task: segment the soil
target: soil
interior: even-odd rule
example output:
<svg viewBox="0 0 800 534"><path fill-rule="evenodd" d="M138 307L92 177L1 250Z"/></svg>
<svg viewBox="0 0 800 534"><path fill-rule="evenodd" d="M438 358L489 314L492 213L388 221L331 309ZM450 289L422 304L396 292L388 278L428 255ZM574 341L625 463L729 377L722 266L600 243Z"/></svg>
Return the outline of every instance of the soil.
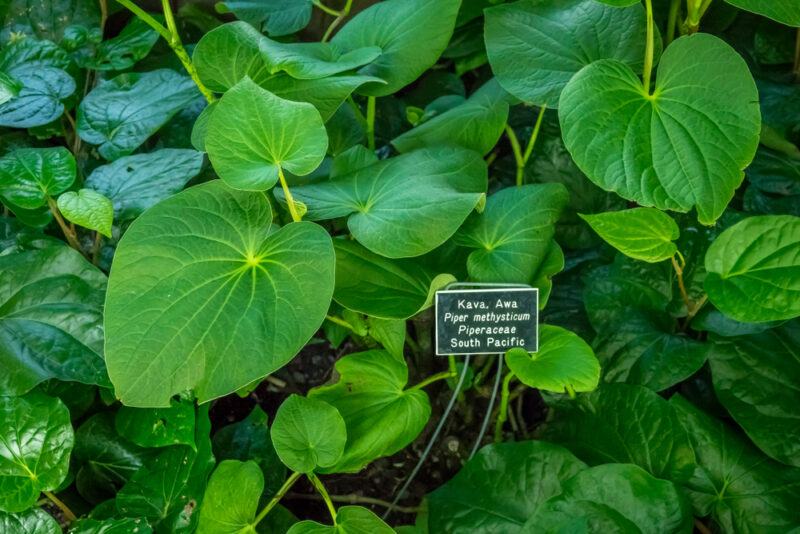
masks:
<svg viewBox="0 0 800 534"><path fill-rule="evenodd" d="M494 377L491 373L479 387L468 390L457 403L424 465L389 519L390 525L414 524L417 509L426 495L453 477L466 461L477 437L488 405ZM432 416L424 431L413 443L393 456L376 460L358 474L328 475L322 479L339 507L344 504L357 504L368 507L381 517L386 511L386 506L364 502L362 498L392 502L420 458L453 392L444 380L426 387L432 406ZM246 399L231 394L215 402L210 412L213 430L245 418L257 403L272 419L279 405L291 393L305 394L310 388L330 381L335 361L342 356L364 349L347 342L335 350L320 334L291 363L273 376L286 385L264 380ZM504 440L527 439L546 418L548 409L537 390L522 388L510 406L516 415L517 432L507 422ZM299 517L327 523L330 518L324 504L308 482L302 478L280 502ZM438 358L430 362L435 370L416 376L412 368L409 384L413 384L434 373L446 369L447 360ZM482 444L491 443L494 425L492 418ZM472 369L481 369L483 362L493 374L493 361L478 362Z"/></svg>

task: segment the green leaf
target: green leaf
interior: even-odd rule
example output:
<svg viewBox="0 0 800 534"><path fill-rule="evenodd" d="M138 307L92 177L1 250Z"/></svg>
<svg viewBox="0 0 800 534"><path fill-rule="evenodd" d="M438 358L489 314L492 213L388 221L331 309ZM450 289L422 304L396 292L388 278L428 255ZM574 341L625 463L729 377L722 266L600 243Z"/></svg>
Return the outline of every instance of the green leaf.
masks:
<svg viewBox="0 0 800 534"><path fill-rule="evenodd" d="M26 209L38 208L47 204L47 197L54 197L71 186L76 176L76 162L71 153L64 147L55 147L51 148L21 148L14 151L0 159L0 194L16 205Z"/></svg>
<svg viewBox="0 0 800 534"><path fill-rule="evenodd" d="M98 4L90 0L40 0L33 9L28 0L9 0L4 3L4 14L7 13L0 36L5 44L14 33L31 36L31 40L35 39L48 40L58 43L68 34L72 26L79 26L87 29L99 27L100 15Z"/></svg>
<svg viewBox="0 0 800 534"><path fill-rule="evenodd" d="M756 445L769 456L781 462L800 467L800 426L797 422L796 406L797 402L796 386L800 381L800 323L796 320L759 334L729 338L713 337L709 355L715 392L717 397Z"/></svg>
<svg viewBox="0 0 800 534"><path fill-rule="evenodd" d="M74 443L74 436L68 410L61 401L37 392L33 392L23 397L0 397L0 512L22 512L33 506L42 491L51 491L58 488L68 473L70 453Z"/></svg>
<svg viewBox="0 0 800 534"><path fill-rule="evenodd" d="M109 412L102 412L91 417L79 427L76 433L73 458L78 468L76 476L76 487L81 496L88 501L95 504L115 496L121 487L137 472L142 468L143 461L148 455L146 451L118 435L114 427L114 415Z"/></svg>
<svg viewBox="0 0 800 534"><path fill-rule="evenodd" d="M68 69L71 63L71 59L66 51L51 41L26 38L4 44L0 52L0 70L8 72L17 67L23 65L41 67L55 67L61 69Z"/></svg>
<svg viewBox="0 0 800 534"><path fill-rule="evenodd" d="M678 252L674 241L678 239L680 232L678 226L670 216L659 210L652 208L634 208L626 210L587 215L581 214L581 218L585 220L600 237L619 251L632 258L651 263L659 262L673 257Z"/></svg>
<svg viewBox="0 0 800 534"><path fill-rule="evenodd" d="M474 250L469 257L467 266L471 279L477 282L530 283L548 257L553 241L555 223L568 200L568 193L561 184L536 184L502 189L488 197L483 213L473 213L454 238L456 243Z"/></svg>
<svg viewBox="0 0 800 534"><path fill-rule="evenodd" d="M312 0L227 0L216 5L219 11L221 5L224 11L232 11L238 19L245 21L271 36L280 36L292 34L306 27L310 21L313 4Z"/></svg>
<svg viewBox="0 0 800 534"><path fill-rule="evenodd" d="M524 441L494 444L484 447L450 480L427 496L429 511L428 525L430 532L446 532L456 534L467 534L477 532L515 533L522 531L522 526L538 507L550 497L561 493L563 483L587 467L586 465L560 446L541 441Z"/></svg>
<svg viewBox="0 0 800 534"><path fill-rule="evenodd" d="M90 189L81 189L77 191L68 191L59 196L57 204L64 218L71 222L91 230L96 230L110 239L114 210L112 201L102 194Z"/></svg>
<svg viewBox="0 0 800 534"><path fill-rule="evenodd" d="M74 93L76 87L75 82L71 76L59 68L35 65L27 63L8 72L22 86L18 93L15 97L0 105L0 126L16 128L29 128L46 125L58 119L64 112L64 105L62 101Z"/></svg>
<svg viewBox="0 0 800 534"><path fill-rule="evenodd" d="M99 520L84 518L71 525L69 534L152 534L152 529L146 521L140 518L133 518L111 519Z"/></svg>
<svg viewBox="0 0 800 534"><path fill-rule="evenodd" d="M670 405L656 393L644 387L625 384L604 384L594 393L580 396L577 401L561 403L554 406L555 414L548 422L542 433L542 439L560 444L591 465L598 465L611 462L636 464L655 477L680 482L686 482L693 474L695 457L688 436Z"/></svg>
<svg viewBox="0 0 800 534"><path fill-rule="evenodd" d="M295 79L318 79L353 70L369 63L376 59L381 53L381 49L376 46L367 46L346 50L334 43L310 42L284 43L263 37L259 41L260 51L270 73L274 74L282 70Z"/></svg>
<svg viewBox="0 0 800 534"><path fill-rule="evenodd" d="M334 300L346 308L374 317L386 319L406 319L432 306L434 293L456 279L452 274L438 274L415 260L392 260L371 252L354 241L335 239L334 244L336 255L336 268Z"/></svg>
<svg viewBox="0 0 800 534"><path fill-rule="evenodd" d="M698 466L693 478L685 485L697 514L702 516L710 514L725 532L751 532L778 533L790 531L797 526L797 503L800 499L800 470L774 461L766 457L738 433L728 427L722 422L709 416L678 395L674 395L670 401L683 425L689 434L697 459Z"/></svg>
<svg viewBox="0 0 800 534"><path fill-rule="evenodd" d="M120 435L134 443L145 448L162 447L173 445L187 445L194 448L195 420L195 410L193 402L186 400L172 400L170 408L145 409L122 406L115 415L115 428Z"/></svg>
<svg viewBox="0 0 800 534"><path fill-rule="evenodd" d="M258 464L264 476L265 486L267 492L274 494L284 482L286 474L286 469L280 461L272 444L269 427L267 425L267 415L259 406L255 406L248 416L242 421L225 426L215 433L212 440L214 456L220 460L230 459L243 461L252 460Z"/></svg>
<svg viewBox="0 0 800 534"><path fill-rule="evenodd" d="M61 534L62 530L57 521L50 515L41 508L34 508L18 514L11 514L0 512L0 531L12 534Z"/></svg>
<svg viewBox="0 0 800 534"><path fill-rule="evenodd" d="M560 327L542 324L539 328L539 352L529 353L523 349L511 349L506 354L506 362L510 370L527 386L557 393L593 391L597 386L600 376L600 365L591 347L577 335Z"/></svg>
<svg viewBox="0 0 800 534"><path fill-rule="evenodd" d="M559 105L559 96L571 77L585 66L602 59L616 59L638 72L642 70L646 38L645 11L639 0L630 1L639 5L626 10L607 7L594 0L523 0L488 8L485 13L485 35L486 49L492 69L501 85L514 96L528 103L556 109Z"/></svg>
<svg viewBox="0 0 800 534"><path fill-rule="evenodd" d="M158 204L134 221L119 243L112 267L105 308L106 362L119 399L126 405L141 407L167 407L171 396L192 389L201 403L234 391L284 366L323 323L333 290L334 254L329 235L319 226L308 222L292 223L271 233L272 213L265 194L234 191L218 180L188 189Z"/></svg>
<svg viewBox="0 0 800 534"><path fill-rule="evenodd" d="M800 218L792 216L776 216L750 217L729 228L719 235L709 248L705 258L706 276L704 286L710 300L725 315L742 322L763 322L789 319L800 315L800 222Z"/></svg>
<svg viewBox="0 0 800 534"><path fill-rule="evenodd" d="M542 504L528 521L525 528L532 529L538 526L557 531L570 525L575 528L576 510L580 510L588 503L596 505L613 519L623 532L639 532L645 534L691 532L693 520L690 507L684 496L672 482L655 478L637 466L624 464L608 464L585 469L563 484L563 492Z"/></svg>
<svg viewBox="0 0 800 534"><path fill-rule="evenodd" d="M0 373L0 390L5 395L24 394L43 381L53 378L110 387L102 355L103 334L101 325L104 293L106 282L105 276L73 249L59 244L37 250L0 256L0 339L0 367L9 371Z"/></svg>
<svg viewBox="0 0 800 534"><path fill-rule="evenodd" d="M99 84L84 98L78 107L77 118L78 133L85 142L97 145L101 156L108 160L114 160L131 153L189 103L197 97L198 89L190 78L167 68L143 73L124 73Z"/></svg>
<svg viewBox="0 0 800 534"><path fill-rule="evenodd" d="M604 4L618 8L621 8L631 6L640 3L640 0L596 0Z"/></svg>
<svg viewBox="0 0 800 534"><path fill-rule="evenodd" d="M282 462L291 470L303 473L310 473L319 468L331 467L339 461L343 454L347 437L345 422L335 407L325 402L292 394L278 408L271 430L272 441L276 451Z"/></svg>
<svg viewBox="0 0 800 534"><path fill-rule="evenodd" d="M0 71L0 105L4 104L10 100L18 96L19 93L22 88L22 84L18 81L4 72Z"/></svg>
<svg viewBox="0 0 800 534"><path fill-rule="evenodd" d="M565 143L579 167L596 185L642 205L685 212L696 206L700 223L711 224L721 215L743 178L742 170L751 162L758 144L760 125L757 89L745 62L731 47L717 37L699 33L677 39L667 49L662 56L653 93L649 95L636 74L628 65L615 60L603 60L592 63L573 77L562 92L559 113Z"/></svg>
<svg viewBox="0 0 800 534"><path fill-rule="evenodd" d="M139 61L146 57L159 38L159 34L145 22L134 16L116 37L99 42L95 46L89 45L80 49L72 55L79 67L100 71L121 71L129 69Z"/></svg>
<svg viewBox="0 0 800 534"><path fill-rule="evenodd" d="M726 0L726 2L741 9L755 13L769 18L786 25L796 27L800 27L800 5L791 0Z"/></svg>
<svg viewBox="0 0 800 534"><path fill-rule="evenodd" d="M348 355L336 361L335 369L340 379L334 384L315 388L309 391L309 398L324 401L337 409L345 423L347 440L344 453L336 463L319 470L324 473L347 472L358 472L369 463L378 458L392 455L410 444L424 428L431 414L431 407L427 394L421 389L406 389L408 381L408 368L404 360L385 351L374 350Z"/></svg>
<svg viewBox="0 0 800 534"><path fill-rule="evenodd" d="M371 251L390 258L419 256L434 249L451 237L484 196L487 182L487 166L478 153L455 147L437 147L418 150L379 162L325 182L292 188L292 195L309 208L306 217L310 220L324 220L348 216L348 227L354 238ZM276 191L276 196L283 201L282 191Z"/></svg>
<svg viewBox="0 0 800 534"><path fill-rule="evenodd" d="M286 534L391 534L396 532L373 512L366 508L359 506L344 506L336 510L336 526L329 526L310 520L298 522L288 530Z"/></svg>
<svg viewBox="0 0 800 534"><path fill-rule="evenodd" d="M494 148L503 132L508 116L508 96L493 78L475 92L464 102L406 132L393 140L392 143L398 151L403 152L438 144L451 144L474 150L484 155L488 153Z"/></svg>
<svg viewBox="0 0 800 534"><path fill-rule="evenodd" d="M203 154L194 150L166 148L143 154L122 157L106 165L96 167L85 181L85 186L106 196L113 202L115 220L124 221L136 218L147 209L172 195L181 191L188 181L200 173L203 163Z"/></svg>
<svg viewBox="0 0 800 534"><path fill-rule="evenodd" d="M404 356L404 351L406 331L406 320L383 319L374 317L367 317L368 332L369 336L382 345L388 353L398 359L403 360Z"/></svg>
<svg viewBox="0 0 800 534"><path fill-rule="evenodd" d="M192 61L203 84L213 91L224 92L233 87L246 76L257 83L261 83L271 76L260 50L260 42L265 38L252 26L244 22L233 22L220 26L205 34L195 46L192 56Z"/></svg>
<svg viewBox="0 0 800 534"><path fill-rule="evenodd" d="M297 175L306 175L315 170L324 158L328 142L323 123L318 111L310 104L284 100L261 88L246 77L226 93L218 103L209 120L206 138L206 147L210 160L220 177L229 185L237 189L261 191L271 188L278 181L280 168Z"/></svg>
<svg viewBox="0 0 800 534"><path fill-rule="evenodd" d="M372 96L384 96L392 94L414 81L434 64L446 47L452 35L461 0L441 0L434 3L426 0L387 0L371 6L360 12L343 26L331 41L344 52L377 45L383 53L359 73L377 77L387 81L386 85L374 83L362 87L358 92Z"/></svg>
<svg viewBox="0 0 800 534"><path fill-rule="evenodd" d="M217 467L212 474L207 486L201 510L197 534L232 534L255 531L254 520L258 511L259 500L264 489L264 480L262 472L257 463L252 461L242 462L234 460L224 460Z"/></svg>

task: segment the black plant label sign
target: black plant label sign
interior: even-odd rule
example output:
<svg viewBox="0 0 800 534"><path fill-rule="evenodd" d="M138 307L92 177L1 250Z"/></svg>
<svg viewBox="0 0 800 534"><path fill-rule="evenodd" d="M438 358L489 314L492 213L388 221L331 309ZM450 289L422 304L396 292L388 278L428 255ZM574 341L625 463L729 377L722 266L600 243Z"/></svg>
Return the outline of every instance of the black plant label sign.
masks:
<svg viewBox="0 0 800 534"><path fill-rule="evenodd" d="M530 352L536 352L538 348L538 289L527 287L492 288L443 290L436 293L436 355L496 354L503 353L514 347L521 347Z"/></svg>

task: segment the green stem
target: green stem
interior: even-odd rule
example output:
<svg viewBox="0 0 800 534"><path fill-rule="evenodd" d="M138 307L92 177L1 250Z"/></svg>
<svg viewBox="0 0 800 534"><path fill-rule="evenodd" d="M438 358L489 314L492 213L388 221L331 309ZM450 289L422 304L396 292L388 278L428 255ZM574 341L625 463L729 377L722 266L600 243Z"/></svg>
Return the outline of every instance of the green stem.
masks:
<svg viewBox="0 0 800 534"><path fill-rule="evenodd" d="M293 485L301 475L299 472L292 472L285 482L272 498L256 517L252 525L254 528L278 503Z"/></svg>
<svg viewBox="0 0 800 534"><path fill-rule="evenodd" d="M101 14L100 23L100 32L102 37L108 17L108 11L107 0L99 0L100 16Z"/></svg>
<svg viewBox="0 0 800 534"><path fill-rule="evenodd" d="M337 523L337 515L335 507L326 489L319 478L314 474L310 472L307 476L312 484L322 497L325 502L331 516L334 525L338 524Z"/></svg>
<svg viewBox="0 0 800 534"><path fill-rule="evenodd" d="M501 396L501 401L496 422L494 438L495 443L498 443L502 441L502 431L504 423L507 419L509 399L510 397L510 382L515 376L512 371L508 371L502 383Z"/></svg>
<svg viewBox="0 0 800 534"><path fill-rule="evenodd" d="M800 81L800 28L798 28L797 31L795 47L795 52L793 70L796 80Z"/></svg>
<svg viewBox="0 0 800 534"><path fill-rule="evenodd" d="M353 0L347 0L344 8L340 11L336 17L329 26L325 32L322 38L321 42L327 42L330 38L334 31L349 14L351 9Z"/></svg>
<svg viewBox="0 0 800 534"><path fill-rule="evenodd" d="M528 163L533 152L534 147L539 135L547 106L545 105L540 107L534 127L526 148L525 152L522 157L522 172L520 173L518 168L517 178L517 185L522 185L521 181L524 181L524 171Z"/></svg>
<svg viewBox="0 0 800 534"><path fill-rule="evenodd" d="M505 131L511 145L516 164L516 185L521 186L523 182L524 166L522 153L519 141L513 129L510 125L506 124L505 127Z"/></svg>
<svg viewBox="0 0 800 534"><path fill-rule="evenodd" d="M664 45L665 47L671 43L674 39L676 31L680 8L681 0L671 0L669 11Z"/></svg>
<svg viewBox="0 0 800 534"><path fill-rule="evenodd" d="M654 59L654 21L652 4L652 0L645 0L646 8L646 37L647 41L646 46L644 62L643 79L643 86L647 97L651 96L650 88L652 71Z"/></svg>
<svg viewBox="0 0 800 534"><path fill-rule="evenodd" d="M337 316L331 315L326 315L326 319L340 326L347 328L355 333L355 329L350 323L343 319Z"/></svg>
<svg viewBox="0 0 800 534"><path fill-rule="evenodd" d="M290 214L294 222L300 222L302 219L296 208L295 202L290 190L282 169L280 165L278 165L279 180L281 184L287 204Z"/></svg>
<svg viewBox="0 0 800 534"><path fill-rule="evenodd" d="M77 517L65 503L56 497L54 493L47 491L43 491L44 495L57 507L61 510L65 517L68 523L76 521Z"/></svg>
<svg viewBox="0 0 800 534"><path fill-rule="evenodd" d="M168 42L170 41L171 37L169 30L162 25L152 16L130 0L116 0L116 1L154 29L163 38Z"/></svg>
<svg viewBox="0 0 800 534"><path fill-rule="evenodd" d="M687 314L691 311L692 307L688 294L683 277L683 268L686 266L684 261L684 265L680 265L674 255L671 259L672 264L677 276L677 279L682 299L686 307Z"/></svg>
<svg viewBox="0 0 800 534"><path fill-rule="evenodd" d="M429 385L438 381L456 377L458 372L453 372L452 370L448 370L432 375L415 385L408 389L413 390L419 390Z"/></svg>
<svg viewBox="0 0 800 534"><path fill-rule="evenodd" d="M66 223L61 214L56 202L53 198L48 196L47 199L48 206L53 216L71 247L83 254L82 248L77 238L76 232Z"/></svg>
<svg viewBox="0 0 800 534"><path fill-rule="evenodd" d="M368 147L371 151L375 151L375 114L376 98L373 96L369 96L367 100L366 132L367 133Z"/></svg>
<svg viewBox="0 0 800 534"><path fill-rule="evenodd" d="M315 0L311 3L315 6L324 12L332 16L337 17L342 13L325 5L319 0Z"/></svg>

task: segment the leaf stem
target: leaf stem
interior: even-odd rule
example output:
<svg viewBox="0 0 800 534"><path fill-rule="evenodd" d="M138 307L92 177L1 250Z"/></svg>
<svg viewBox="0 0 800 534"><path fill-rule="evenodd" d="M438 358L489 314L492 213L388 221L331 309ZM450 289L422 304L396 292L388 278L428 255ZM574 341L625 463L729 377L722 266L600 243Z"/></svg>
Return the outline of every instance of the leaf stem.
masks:
<svg viewBox="0 0 800 534"><path fill-rule="evenodd" d="M59 499L56 495L49 491L44 491L43 494L57 507L61 510L65 517L68 523L76 521L77 517L65 503Z"/></svg>
<svg viewBox="0 0 800 534"><path fill-rule="evenodd" d="M337 523L337 516L336 509L332 502L330 497L326 489L319 478L313 473L310 473L306 475L314 487L319 493L322 497L328 509L332 519L334 525L338 524Z"/></svg>
<svg viewBox="0 0 800 534"><path fill-rule="evenodd" d="M687 314L691 311L692 307L685 285L683 274L683 269L686 264L680 265L676 259L677 254L671 257L671 261L674 269L676 273L680 292L685 305L687 310Z"/></svg>
<svg viewBox="0 0 800 534"><path fill-rule="evenodd" d="M547 106L543 105L540 109L530 138L523 156L523 167L527 164L533 151L534 146L537 141Z"/></svg>
<svg viewBox="0 0 800 534"><path fill-rule="evenodd" d="M301 215L297 211L294 199L291 193L287 182L283 172L282 168L278 163L278 169L279 179L282 187L289 211L294 222L300 222L302 219Z"/></svg>
<svg viewBox="0 0 800 534"><path fill-rule="evenodd" d="M387 501L381 499L353 494L345 495L329 495L331 501L349 504L363 504L379 506L389 509L395 510L402 513L411 514L417 514L421 508L417 507L394 505ZM322 496L318 494L310 494L292 493L287 495L287 499L314 500L323 500Z"/></svg>
<svg viewBox="0 0 800 534"><path fill-rule="evenodd" d="M513 372L509 370L503 380L501 391L501 400L495 428L494 439L495 443L498 443L502 441L502 429L508 415L508 407L510 395L510 382L515 376Z"/></svg>
<svg viewBox="0 0 800 534"><path fill-rule="evenodd" d="M349 14L351 9L353 0L347 0L344 7L338 14L326 30L320 42L327 42L330 38L334 31ZM320 3L318 7L322 8Z"/></svg>
<svg viewBox="0 0 800 534"><path fill-rule="evenodd" d="M296 472L292 472L285 482L272 498L256 517L251 525L255 528L262 519L271 511L294 484L301 475L301 473Z"/></svg>
<svg viewBox="0 0 800 534"><path fill-rule="evenodd" d="M652 0L645 0L646 10L646 46L643 73L643 86L647 97L651 96L650 88L652 71L654 59L654 22Z"/></svg>
<svg viewBox="0 0 800 534"><path fill-rule="evenodd" d="M680 11L681 0L671 0L668 16L664 46L667 46L674 40Z"/></svg>
<svg viewBox="0 0 800 534"><path fill-rule="evenodd" d="M366 130L368 143L368 147L371 151L375 151L375 128L376 98L373 96L369 96L367 100Z"/></svg>
<svg viewBox="0 0 800 534"><path fill-rule="evenodd" d="M74 229L68 225L62 216L56 202L52 197L48 196L47 199L48 206L53 216L63 233L71 247L83 254L82 248L77 238L77 235Z"/></svg>
<svg viewBox="0 0 800 534"><path fill-rule="evenodd" d="M99 0L99 5L101 17L100 20L100 29L101 37L104 32L105 27L108 17L108 11L107 0Z"/></svg>
<svg viewBox="0 0 800 534"><path fill-rule="evenodd" d="M326 319L331 322L338 325L346 328L354 332L355 332L355 328L351 324L345 320L337 316L333 315L326 315Z"/></svg>
<svg viewBox="0 0 800 534"><path fill-rule="evenodd" d="M456 377L457 373L451 370L448 370L432 375L408 389L413 390L419 390L429 385L438 381Z"/></svg>
<svg viewBox="0 0 800 534"><path fill-rule="evenodd" d="M795 76L795 79L800 81L800 28L798 28L797 31L795 47L795 52L793 68L793 72Z"/></svg>
<svg viewBox="0 0 800 534"><path fill-rule="evenodd" d="M98 264L99 257L99 253L101 248L102 240L102 236L99 231L94 231L94 238L92 247L91 252L91 260L94 265Z"/></svg>
<svg viewBox="0 0 800 534"><path fill-rule="evenodd" d="M337 17L341 14L341 12L329 7L325 5L319 0L313 0L312 4L324 12L332 16Z"/></svg>
<svg viewBox="0 0 800 534"><path fill-rule="evenodd" d="M171 36L168 30L147 12L130 0L116 0L116 1L154 29L163 38L169 43Z"/></svg>
<svg viewBox="0 0 800 534"><path fill-rule="evenodd" d="M513 129L509 124L505 124L505 131L511 145L516 164L516 185L521 187L523 180L524 167L522 159L523 158L519 141Z"/></svg>

